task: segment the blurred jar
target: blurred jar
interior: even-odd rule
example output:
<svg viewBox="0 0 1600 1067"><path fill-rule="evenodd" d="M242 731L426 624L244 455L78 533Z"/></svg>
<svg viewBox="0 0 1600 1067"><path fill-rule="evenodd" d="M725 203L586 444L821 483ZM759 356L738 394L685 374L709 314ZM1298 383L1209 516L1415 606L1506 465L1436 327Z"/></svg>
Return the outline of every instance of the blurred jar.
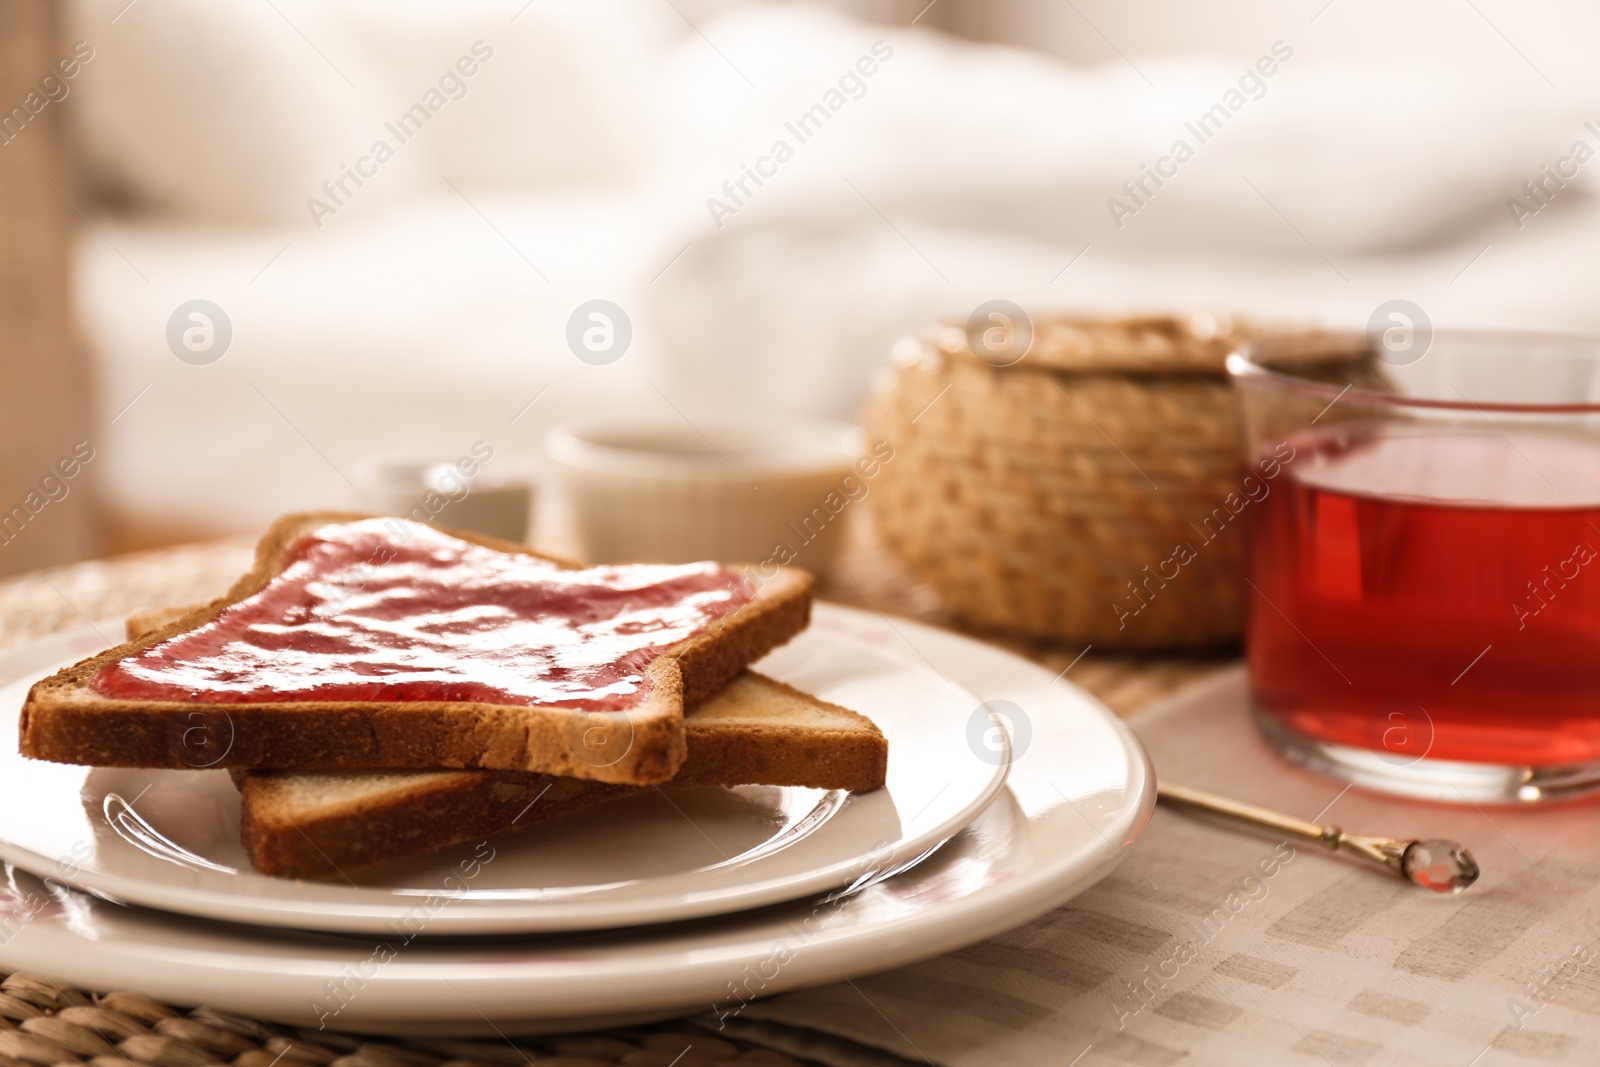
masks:
<svg viewBox="0 0 1600 1067"><path fill-rule="evenodd" d="M434 453L407 452L373 455L359 458L351 469L362 511L404 517L449 529L474 532L520 544L527 542L533 521L535 493L532 473L524 463L498 457L491 445L480 441L464 454L453 459Z"/></svg>

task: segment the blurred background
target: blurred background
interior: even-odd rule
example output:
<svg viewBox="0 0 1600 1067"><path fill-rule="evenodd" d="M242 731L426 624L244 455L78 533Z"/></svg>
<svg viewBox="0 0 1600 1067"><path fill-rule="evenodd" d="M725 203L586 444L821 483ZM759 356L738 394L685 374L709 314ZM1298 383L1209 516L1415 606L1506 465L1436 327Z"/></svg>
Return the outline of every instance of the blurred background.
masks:
<svg viewBox="0 0 1600 1067"><path fill-rule="evenodd" d="M897 339L1001 298L1027 307L1113 312L1209 308L1359 327L1386 300L1412 300L1435 324L1600 329L1600 305L1590 295L1599 232L1600 70L1600 8L1572 0L1419 0L1401 6L1372 0L864 0L834 4L628 0L0 0L0 574L101 554L258 530L287 509L355 504L357 459L403 449L458 456L486 441L499 461L539 463L549 427L582 416L660 418L731 409L851 419ZM621 311L629 339L607 362L583 358L568 336L576 310L599 299Z"/></svg>

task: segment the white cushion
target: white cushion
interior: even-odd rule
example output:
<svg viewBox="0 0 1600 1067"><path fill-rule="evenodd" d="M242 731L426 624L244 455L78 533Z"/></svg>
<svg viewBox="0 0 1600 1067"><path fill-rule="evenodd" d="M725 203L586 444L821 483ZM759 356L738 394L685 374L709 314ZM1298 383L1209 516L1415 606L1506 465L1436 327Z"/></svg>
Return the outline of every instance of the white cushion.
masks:
<svg viewBox="0 0 1600 1067"><path fill-rule="evenodd" d="M1506 198L1580 136L1592 100L1581 86L1555 93L1534 75L1494 79L1435 56L1397 66L1319 61L1311 47L1264 38L1256 55L1244 59L1141 57L1138 72L1120 61L1082 68L1022 50L965 43L925 31L863 24L815 4L738 7L703 25L718 53L692 38L681 43L669 66L667 113L682 117L673 184L695 208L700 229L718 231L778 219L799 230L915 224L980 227L1069 241L1301 254L1309 242L1329 256L1442 244L1505 207ZM795 118L819 103L879 41L893 50L809 139L795 136ZM795 154L741 205L720 190L771 153L777 141L787 141ZM1194 153L1154 194L1132 199L1122 186L1167 156L1182 138ZM1221 128L1202 138L1189 128L1204 113L1226 104ZM1109 211L1112 197L1138 209L1119 229ZM735 203L735 214L714 219L707 199ZM735 68L760 75L747 87ZM1264 58L1265 78L1252 66Z"/></svg>
<svg viewBox="0 0 1600 1067"><path fill-rule="evenodd" d="M74 121L90 182L116 191L136 204L171 217L234 223L311 222L306 200L323 196L323 182L341 177L340 164L354 164L384 132L382 123L409 103L322 5L301 0L241 3L194 0L75 0L71 10L72 36L90 41L96 55L83 66L76 88ZM355 213L368 213L413 194L433 169L425 145L405 145L348 203Z"/></svg>
<svg viewBox="0 0 1600 1067"><path fill-rule="evenodd" d="M533 3L498 0L335 0L334 6L349 29L401 87L421 89L434 83L470 42L482 40L494 54L465 85L465 94L431 121L426 132L444 175L459 186L538 186L600 181L623 183L638 179L654 162L658 129L650 83L656 57L666 50L673 29L663 20L678 19L669 6L613 0L537 0Z"/></svg>
<svg viewBox="0 0 1600 1067"><path fill-rule="evenodd" d="M656 157L653 94L646 88L654 59L673 36L659 12L631 18L624 3L537 2L521 10L488 0L448 3L438 0L281 0L226 3L198 0L73 0L72 35L90 42L96 51L74 85L76 130L91 185L166 217L229 223L329 225L329 207L348 226L350 216L371 216L448 181L460 186L521 186L635 181ZM421 131L396 135L400 117L419 103L429 109ZM366 161L380 140L394 151L383 163ZM359 165L372 179L358 186L344 174Z"/></svg>

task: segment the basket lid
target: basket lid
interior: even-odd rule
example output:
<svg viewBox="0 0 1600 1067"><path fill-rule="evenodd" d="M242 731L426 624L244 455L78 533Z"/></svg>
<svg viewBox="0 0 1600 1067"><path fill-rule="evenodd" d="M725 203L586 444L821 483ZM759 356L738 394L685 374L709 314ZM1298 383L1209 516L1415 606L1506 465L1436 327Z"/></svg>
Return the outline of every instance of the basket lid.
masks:
<svg viewBox="0 0 1600 1067"><path fill-rule="evenodd" d="M1031 329L1031 337L1012 340L1003 358L987 358L980 324L948 324L937 329L927 341L942 355L975 359L1000 369L1009 367L1075 373L1109 373L1143 376L1197 375L1226 377L1225 357L1250 339L1266 334L1292 334L1304 337L1306 352L1350 351L1351 337L1332 334L1305 323L1265 322L1214 311L1204 311L1186 315L1140 315L1106 316L1055 314L1034 318L1024 329Z"/></svg>

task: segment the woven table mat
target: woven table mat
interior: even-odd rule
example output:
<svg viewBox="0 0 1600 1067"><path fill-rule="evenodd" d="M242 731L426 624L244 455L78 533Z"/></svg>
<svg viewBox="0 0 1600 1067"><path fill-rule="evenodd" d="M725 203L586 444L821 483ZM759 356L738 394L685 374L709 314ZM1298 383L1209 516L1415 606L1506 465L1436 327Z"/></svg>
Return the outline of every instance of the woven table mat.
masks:
<svg viewBox="0 0 1600 1067"><path fill-rule="evenodd" d="M93 996L39 977L14 972L0 981L0 1067L48 1067L86 1063L98 1067L134 1063L168 1067L409 1067L605 1067L707 1067L720 1064L756 1067L800 1067L800 1060L746 1043L724 1040L685 1024L619 1029L608 1033L511 1040L416 1039L400 1043L347 1035L274 1026L204 1007L183 1013L136 992L114 992Z"/></svg>
<svg viewBox="0 0 1600 1067"><path fill-rule="evenodd" d="M0 1067L44 1067L88 1063L98 1067L133 1062L170 1067L202 1067L226 1063L241 1067L461 1067L472 1064L550 1067L706 1067L713 1064L794 1065L802 1062L777 1052L714 1037L687 1021L559 1037L506 1040L389 1040L273 1026L205 1008L190 1011L168 1007L137 991L87 992L61 986L39 976L10 974L0 984ZM121 628L110 624L140 609L203 602L220 594L251 564L254 539L233 540L158 550L29 573L0 582L0 650L86 624L100 624L108 644L122 640ZM979 635L1066 676L1126 716L1214 670L1221 659L1119 656ZM884 613L947 625L930 591L912 578L876 541L866 508L849 520L835 573L819 585L820 597Z"/></svg>

